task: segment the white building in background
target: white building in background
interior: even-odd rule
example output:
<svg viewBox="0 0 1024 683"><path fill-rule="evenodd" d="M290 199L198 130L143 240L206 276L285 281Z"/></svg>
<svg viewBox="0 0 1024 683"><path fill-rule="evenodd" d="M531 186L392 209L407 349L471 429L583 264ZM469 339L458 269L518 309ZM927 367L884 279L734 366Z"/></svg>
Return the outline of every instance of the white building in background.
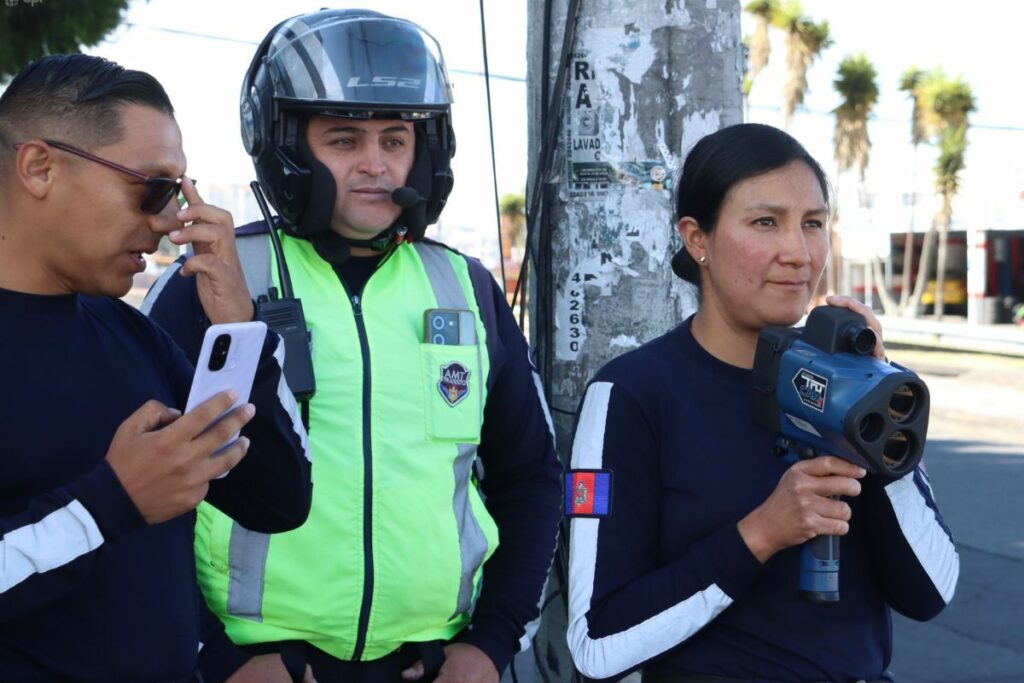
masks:
<svg viewBox="0 0 1024 683"><path fill-rule="evenodd" d="M263 219L257 203L249 186L240 184L225 184L211 183L205 187L200 184L199 190L205 201L228 211L232 214L236 227L258 220Z"/></svg>

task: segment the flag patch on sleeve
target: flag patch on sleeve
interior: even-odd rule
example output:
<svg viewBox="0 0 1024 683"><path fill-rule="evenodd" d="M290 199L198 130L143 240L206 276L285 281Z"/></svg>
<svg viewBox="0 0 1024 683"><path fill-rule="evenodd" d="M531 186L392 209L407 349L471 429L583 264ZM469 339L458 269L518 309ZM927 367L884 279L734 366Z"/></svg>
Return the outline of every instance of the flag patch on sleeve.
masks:
<svg viewBox="0 0 1024 683"><path fill-rule="evenodd" d="M611 512L612 471L608 470L570 470L565 475L565 514L569 517L607 517Z"/></svg>

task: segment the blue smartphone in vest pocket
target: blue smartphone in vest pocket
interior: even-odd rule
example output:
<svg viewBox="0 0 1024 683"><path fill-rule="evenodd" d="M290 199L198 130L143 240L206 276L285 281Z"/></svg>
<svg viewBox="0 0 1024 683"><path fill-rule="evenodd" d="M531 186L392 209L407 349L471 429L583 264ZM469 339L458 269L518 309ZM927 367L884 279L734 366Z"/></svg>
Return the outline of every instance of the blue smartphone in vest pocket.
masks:
<svg viewBox="0 0 1024 683"><path fill-rule="evenodd" d="M472 345L476 343L476 335L475 316L472 311L461 309L436 309L427 309L424 314L424 342L437 345Z"/></svg>

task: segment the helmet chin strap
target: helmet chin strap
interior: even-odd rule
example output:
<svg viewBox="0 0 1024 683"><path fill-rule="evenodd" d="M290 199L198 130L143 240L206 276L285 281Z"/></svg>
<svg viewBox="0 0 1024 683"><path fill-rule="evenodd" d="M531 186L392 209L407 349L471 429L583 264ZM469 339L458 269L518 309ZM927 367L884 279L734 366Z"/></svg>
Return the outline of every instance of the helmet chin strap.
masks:
<svg viewBox="0 0 1024 683"><path fill-rule="evenodd" d="M408 230L396 223L372 238L365 240L354 239L345 237L331 230L315 233L307 238L312 244L319 255L327 262L335 265L339 265L350 259L352 247L368 248L376 252L385 252L398 241L400 235L404 236Z"/></svg>
<svg viewBox="0 0 1024 683"><path fill-rule="evenodd" d="M409 186L401 186L392 191L391 196L392 202L404 209L392 225L368 240L359 240L345 237L346 241L353 246L368 248L380 252L387 250L391 244L403 241L409 232L407 225L421 218L427 200L414 188ZM416 237L410 236L410 240Z"/></svg>
<svg viewBox="0 0 1024 683"><path fill-rule="evenodd" d="M361 240L345 237L345 241L351 246L367 248L380 252L386 251L392 244L401 241L409 231L405 226L400 224L400 217L398 221L379 233L373 238L365 240Z"/></svg>

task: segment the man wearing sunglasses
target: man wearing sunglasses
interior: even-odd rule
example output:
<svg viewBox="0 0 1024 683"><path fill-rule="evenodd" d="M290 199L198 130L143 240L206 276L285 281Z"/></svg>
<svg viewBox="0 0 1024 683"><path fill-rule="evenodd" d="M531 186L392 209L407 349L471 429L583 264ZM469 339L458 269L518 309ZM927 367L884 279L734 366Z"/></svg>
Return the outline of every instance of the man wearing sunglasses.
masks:
<svg viewBox="0 0 1024 683"><path fill-rule="evenodd" d="M181 192L185 177L173 178L148 175L95 155L68 144L50 139L42 140L50 147L61 150L121 172L134 178L146 187L146 189L139 207L142 212L149 215L157 215L161 213L171 199L175 197ZM25 143L16 143L13 147L17 150ZM189 180L193 186L196 180Z"/></svg>
<svg viewBox="0 0 1024 683"><path fill-rule="evenodd" d="M155 78L96 57L57 54L24 67L0 97L0 355L4 380L0 410L0 680L163 681L217 681L246 674L248 658L233 647L197 592L193 547L195 508L205 498L254 532L274 533L299 527L309 512L311 485L304 431L282 379L280 339L267 335L250 403L213 422L236 398L226 391L182 416L194 369L170 336L121 300L164 234L192 242L196 254L184 269L195 276L201 314L213 322L251 321L254 312L236 256L230 214L204 203L187 177L181 137L168 97ZM243 437L215 457L211 454L240 428ZM178 194L182 192L189 206L179 211Z"/></svg>

